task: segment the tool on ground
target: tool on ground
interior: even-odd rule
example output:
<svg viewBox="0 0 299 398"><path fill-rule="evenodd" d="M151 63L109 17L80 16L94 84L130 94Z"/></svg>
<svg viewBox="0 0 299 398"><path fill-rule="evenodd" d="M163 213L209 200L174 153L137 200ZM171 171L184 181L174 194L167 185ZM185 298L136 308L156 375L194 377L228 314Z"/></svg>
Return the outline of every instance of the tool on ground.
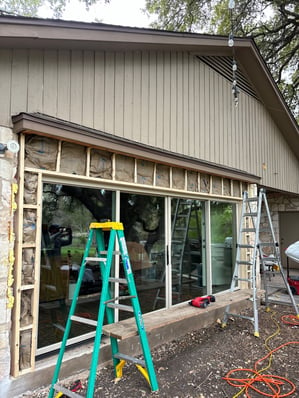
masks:
<svg viewBox="0 0 299 398"><path fill-rule="evenodd" d="M259 263L265 291L265 302L266 308L269 308L269 302L273 303L286 304L286 303L270 297L270 292L274 289L278 290L282 288L286 290L290 298L290 303L294 308L298 318L299 316L298 308L297 306L286 278L281 263L280 254L278 242L276 241L265 190L260 188L258 197L249 197L247 192L243 192L243 200L242 209L236 254L236 261L230 289L231 293L239 287L239 282L247 283L252 292L252 296L253 316L247 316L230 312L230 304L226 307L222 324L223 328L227 325L227 321L230 316L243 318L252 321L254 325L254 336L259 337L258 312L257 281L257 266ZM274 275L280 276L281 286L272 283Z"/></svg>
<svg viewBox="0 0 299 398"><path fill-rule="evenodd" d="M124 235L123 224L118 222L105 222L103 223L91 223L89 229L89 233L72 302L69 313L60 350L49 393L48 398L54 397L54 391L59 391L71 398L78 398L82 396L69 390L57 383L67 342L73 321L95 326L96 330L87 388L86 398L92 398L94 393L98 360L100 353L101 337L104 332L103 328L104 318L106 314L107 323L111 324L115 322L115 315L114 310L117 309L132 312L135 318L137 330L139 337L144 359L139 359L119 352L118 341L115 337L110 336L113 363L116 377L121 377L123 367L126 362L133 362L141 373L149 383L152 391L158 391L158 385L146 333L133 275L131 264ZM97 321L74 315L78 299L86 265L88 263L93 263L98 265L100 269L102 280L102 287ZM111 276L111 271L113 260L116 255L120 255L121 262L125 277L123 278L116 278ZM114 291L113 287L118 283L127 284L129 296L112 297ZM89 257L94 238L96 243L97 257ZM130 299L131 306L118 303L124 299ZM119 247L119 252L115 251L117 243ZM105 232L110 237L104 236Z"/></svg>
<svg viewBox="0 0 299 398"><path fill-rule="evenodd" d="M192 307L193 306L201 308L206 308L211 302L215 302L216 300L215 296L211 295L206 295L208 296L200 296L193 299L189 301L189 303Z"/></svg>

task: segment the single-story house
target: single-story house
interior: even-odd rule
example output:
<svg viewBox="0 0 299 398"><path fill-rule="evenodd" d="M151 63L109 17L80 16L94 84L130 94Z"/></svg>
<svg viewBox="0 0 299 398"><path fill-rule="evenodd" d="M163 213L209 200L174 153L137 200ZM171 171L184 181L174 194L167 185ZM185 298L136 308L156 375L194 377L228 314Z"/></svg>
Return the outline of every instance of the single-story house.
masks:
<svg viewBox="0 0 299 398"><path fill-rule="evenodd" d="M266 189L277 239L283 249L299 238L299 129L253 40L249 38L235 38L233 52L226 37L57 20L0 16L0 193L1 197L0 270L0 390L7 388L11 379L34 373L38 361L57 352L61 339L85 245L90 222L106 219L123 222L142 312L147 313L171 308L196 296L207 294L219 295L229 290L233 271L237 228L244 190L254 196L260 187ZM95 318L101 287L101 278L98 270L90 263L84 277L78 311L90 318ZM70 350L74 350L93 336L92 327L75 325L69 343ZM238 89L238 105L231 94L234 83ZM281 249L284 266L287 259Z"/></svg>

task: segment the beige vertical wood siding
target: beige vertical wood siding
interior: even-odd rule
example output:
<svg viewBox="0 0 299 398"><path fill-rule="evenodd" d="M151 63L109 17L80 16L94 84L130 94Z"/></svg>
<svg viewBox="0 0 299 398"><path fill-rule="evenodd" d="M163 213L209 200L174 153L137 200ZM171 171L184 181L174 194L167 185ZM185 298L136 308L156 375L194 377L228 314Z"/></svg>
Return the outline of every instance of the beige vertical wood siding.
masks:
<svg viewBox="0 0 299 398"><path fill-rule="evenodd" d="M0 49L0 125L11 126L11 116L20 112L40 112L147 144L239 169L261 176L264 185L292 192L299 192L299 163L261 103L241 91L239 105L236 109L232 101L230 83L192 55L182 52L143 51L113 52L50 50Z"/></svg>

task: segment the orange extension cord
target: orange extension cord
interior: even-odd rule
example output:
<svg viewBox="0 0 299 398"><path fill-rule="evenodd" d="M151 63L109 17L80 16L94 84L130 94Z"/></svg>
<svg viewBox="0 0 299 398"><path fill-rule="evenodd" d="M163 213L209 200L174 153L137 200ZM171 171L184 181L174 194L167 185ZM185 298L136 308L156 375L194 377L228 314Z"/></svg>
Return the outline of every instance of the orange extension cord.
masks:
<svg viewBox="0 0 299 398"><path fill-rule="evenodd" d="M267 345L268 341L279 333L280 329L279 325L274 318L275 313L273 312L271 317L277 327L277 329L275 333L267 338L265 342L265 346L269 350L268 354L255 362L253 369L240 368L229 371L223 379L230 385L242 389L232 398L235 398L244 393L247 398L252 398L249 392L253 391L263 396L273 398L280 398L287 397L293 394L296 390L295 384L286 378L274 375L261 374L271 366L272 354L288 345L299 344L299 341L293 341L285 343L274 349L271 351ZM282 316L282 321L286 324L295 326L299 325L298 317L290 315ZM269 362L267 366L261 370L257 370L258 364L266 359L269 358ZM232 375L238 373L241 374L240 375L245 372L247 377L238 377ZM288 388L288 392L282 393L282 387ZM258 385L264 388L262 391L258 386Z"/></svg>

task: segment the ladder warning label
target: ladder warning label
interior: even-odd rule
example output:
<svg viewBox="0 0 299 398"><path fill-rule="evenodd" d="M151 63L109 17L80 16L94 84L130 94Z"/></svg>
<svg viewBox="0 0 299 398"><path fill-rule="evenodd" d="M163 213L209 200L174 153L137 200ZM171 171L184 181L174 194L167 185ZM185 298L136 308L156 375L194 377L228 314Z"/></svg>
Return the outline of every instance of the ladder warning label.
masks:
<svg viewBox="0 0 299 398"><path fill-rule="evenodd" d="M125 266L128 274L131 274L132 272L130 262L128 258L126 258L125 261Z"/></svg>

